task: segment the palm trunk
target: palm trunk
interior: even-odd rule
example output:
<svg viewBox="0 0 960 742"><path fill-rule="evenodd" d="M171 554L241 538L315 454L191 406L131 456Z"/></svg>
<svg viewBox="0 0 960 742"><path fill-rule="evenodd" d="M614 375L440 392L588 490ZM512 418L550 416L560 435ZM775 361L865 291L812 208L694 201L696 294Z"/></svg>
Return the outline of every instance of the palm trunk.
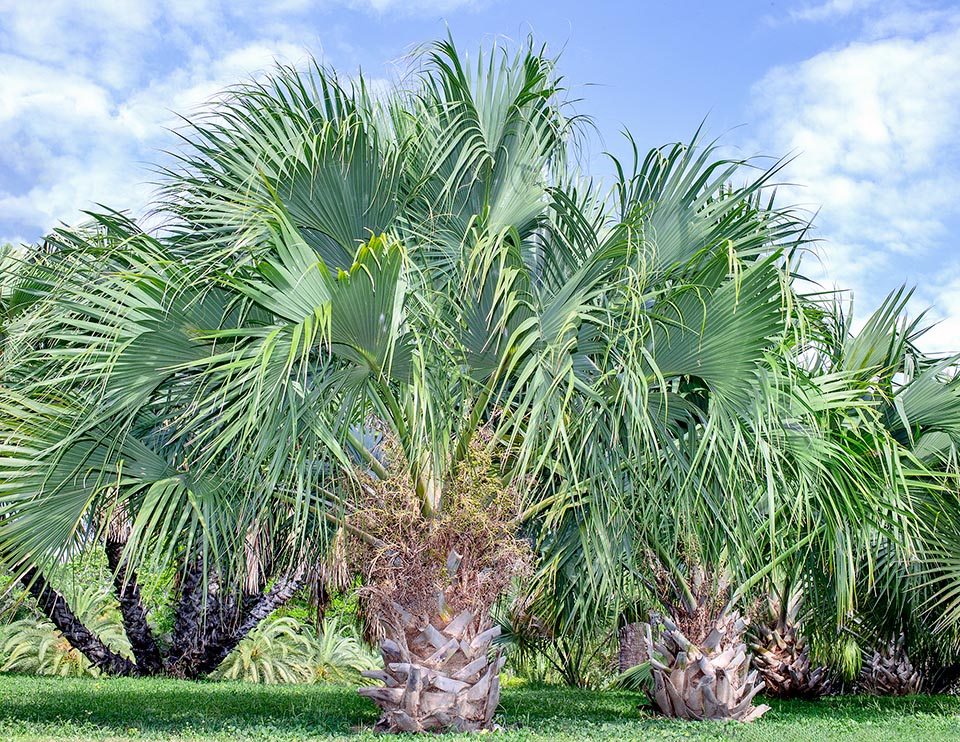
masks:
<svg viewBox="0 0 960 742"><path fill-rule="evenodd" d="M364 676L382 681L385 686L361 688L358 693L371 699L384 711L376 730L390 732L415 732L448 730L471 731L490 729L500 694L499 673L505 661L499 650L490 653L491 642L500 632L499 626L492 626L488 613L479 616L467 609L450 619L442 609L431 615L415 616L394 603L393 615L383 621L387 637L380 643L385 670L363 672ZM444 597L438 596L438 603L445 607Z"/></svg>
<svg viewBox="0 0 960 742"><path fill-rule="evenodd" d="M235 594L225 593L214 574L207 577L209 583L205 588L199 562L191 562L184 569L174 626L172 648L165 664L167 675L186 679L201 679L215 670L247 635L275 610L286 604L303 584L302 572L278 578L270 589L256 596L243 596L238 607Z"/></svg>
<svg viewBox="0 0 960 742"><path fill-rule="evenodd" d="M922 679L922 690L933 695L951 694L956 696L960 691L960 663L949 663L937 658L928 658L927 660L919 664L918 670Z"/></svg>
<svg viewBox="0 0 960 742"><path fill-rule="evenodd" d="M105 544L105 548L108 564L113 576L113 580L125 632L130 643L139 675L154 675L162 673L164 669L162 658L142 603L136 572L128 569L122 558L124 543L108 539Z"/></svg>
<svg viewBox="0 0 960 742"><path fill-rule="evenodd" d="M143 605L135 571L128 570L122 559L124 543L115 539L105 541L107 560L112 573L124 631L131 645L133 661L113 651L81 622L63 597L49 585L44 575L33 567L25 571L21 579L42 612L56 627L71 646L82 654L104 674L120 676L166 675L186 679L201 679L214 671L247 635L275 610L285 604L304 583L302 570L276 579L270 589L253 596L241 596L223 589L213 574L206 585L199 560L188 562L183 569L171 646L168 652L162 652L153 634Z"/></svg>
<svg viewBox="0 0 960 742"><path fill-rule="evenodd" d="M35 599L40 610L46 615L72 646L79 651L96 667L106 674L121 676L134 676L140 674L139 669L135 663L110 649L78 619L62 596L48 584L44 575L34 568L28 568L21 577L21 581Z"/></svg>
<svg viewBox="0 0 960 742"><path fill-rule="evenodd" d="M641 641L643 634L643 624L635 622L623 625L618 632L618 668L620 673L641 664L644 660L643 651L641 647Z"/></svg>
<svg viewBox="0 0 960 742"><path fill-rule="evenodd" d="M466 444L467 454L442 481L418 459L415 482L404 471L388 479L362 478L366 505L353 513L347 527L346 562L364 581L360 606L370 632L381 638L384 670L364 674L381 681L384 686L361 688L360 694L373 700L383 712L375 729L388 732L473 731L491 730L500 695L499 673L505 661L499 649L490 648L500 629L492 623L490 609L513 581L529 569L530 546L515 535L520 502L516 488L501 481L487 445ZM441 502L442 487L448 494Z"/></svg>
<svg viewBox="0 0 960 742"><path fill-rule="evenodd" d="M858 692L871 695L894 696L914 695L920 692L922 687L922 678L910 660L901 642L892 642L887 646L876 650L865 658L856 687Z"/></svg>
<svg viewBox="0 0 960 742"><path fill-rule="evenodd" d="M729 720L752 721L770 709L766 705L753 706L753 698L765 685L757 681L757 671L750 671L750 661L743 638L745 622L735 616L719 620L704 641L698 645L692 643L670 619L651 614L650 623L641 624L640 653L644 661L650 660L654 689L648 694L660 712L667 716L693 720Z"/></svg>
<svg viewBox="0 0 960 742"><path fill-rule="evenodd" d="M196 667L202 650L203 621L209 591L203 589L203 577L199 562L195 560L187 562L182 573L180 588L180 596L176 608L171 648L165 664L167 673L171 676L188 679L197 679Z"/></svg>
<svg viewBox="0 0 960 742"><path fill-rule="evenodd" d="M304 582L302 576L298 574L293 576L279 578L270 589L247 603L238 623L232 627L224 623L208 625L208 629L203 646L203 653L196 665L196 671L201 677L213 672L248 634L273 612L288 602Z"/></svg>
<svg viewBox="0 0 960 742"><path fill-rule="evenodd" d="M811 660L809 647L794 625L782 627L759 626L751 646L753 657L753 665L763 678L767 695L778 698L798 698L810 700L834 693L836 686L835 677L826 666L814 666Z"/></svg>

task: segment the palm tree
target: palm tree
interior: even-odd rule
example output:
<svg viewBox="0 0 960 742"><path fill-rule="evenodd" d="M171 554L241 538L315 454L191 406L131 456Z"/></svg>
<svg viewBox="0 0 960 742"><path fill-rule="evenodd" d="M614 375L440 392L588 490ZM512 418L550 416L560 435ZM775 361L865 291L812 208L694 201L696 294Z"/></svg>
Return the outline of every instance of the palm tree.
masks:
<svg viewBox="0 0 960 742"><path fill-rule="evenodd" d="M122 247L123 235L136 227L117 214L99 216L97 226L50 235L39 250L17 264L17 283L26 299L10 305L4 349L2 417L5 491L13 494L0 512L1 527L20 528L30 521L19 521L18 497L47 493L42 518L61 531L43 536L49 540L32 551L42 558L2 550L7 562L50 621L100 672L123 675L166 674L197 679L210 673L264 617L288 600L303 583L303 565L291 570L274 564L272 542L245 540L246 572L238 579L208 574L195 549L178 547L154 564L174 563L178 571L178 589L174 609L174 629L170 642L158 641L141 598L136 563L124 554L131 534L135 532L135 507L119 500L116 481L108 488L101 479L107 469L116 472L117 462L153 469L153 476L161 479L172 471L160 456L165 442L149 434L156 411L137 410L137 434L120 431L121 449L113 451L109 442L112 411L85 429L83 444L69 439L65 426L82 409L93 409L102 403L103 384L92 375L69 387L69 399L54 389L57 374L74 372L55 360L84 342L78 332L69 337L58 335L80 316L69 305L74 299L87 305L86 312L93 311L93 287L111 277L140 269L134 250ZM133 657L114 652L97 632L93 632L49 576L61 558L100 548L113 574L113 590ZM87 331L93 331L93 343L103 343L106 336L96 331L97 315L88 315ZM36 468L32 460L50 454L49 469ZM61 519L73 508L81 520L70 526ZM43 383L35 383L35 373L49 376ZM69 450L56 452L48 447L60 445Z"/></svg>
<svg viewBox="0 0 960 742"><path fill-rule="evenodd" d="M620 671L639 665L624 682L643 680L653 703L664 713L689 718L755 718L765 708L750 706L753 695L770 682L776 691L816 695L826 690L830 674L813 662L796 624L797 596L818 605L817 644L841 645L846 623L869 591L874 590L880 542L901 556L916 548L919 529L915 511L919 496L936 497L945 481L900 443L884 401L892 399L877 381L879 354L887 351L892 339L874 337L872 319L857 337L833 332L847 317L824 312L821 302L793 295L794 313L780 335L768 335L768 356L753 367L754 379L744 385L753 393L757 411L728 416L713 391L695 383L678 390L682 399L698 405L697 417L674 431L675 447L686 447L690 455L671 458L658 483L646 471L634 480L626 477L617 497L587 498L571 504L542 544L547 560L540 578L555 588L550 602L568 622L589 633L609 628L609 616L619 616ZM780 592L775 625L755 631L752 650L762 653L752 673L742 613L765 619L756 607L774 587ZM720 448L716 441L739 440L735 449ZM707 432L724 427L728 434L712 440ZM773 648L758 643L756 633L773 640ZM844 354L857 362L829 361Z"/></svg>
<svg viewBox="0 0 960 742"><path fill-rule="evenodd" d="M0 353L6 344L7 326L30 307L48 288L50 275L46 267L42 262L30 261L26 258L22 251L11 244L0 244Z"/></svg>
<svg viewBox="0 0 960 742"><path fill-rule="evenodd" d="M916 341L929 329L921 315L909 320L906 309L913 292L902 288L892 292L858 332L845 337L838 361L870 379L872 395L885 428L909 456L908 464L925 475L911 493L911 512L916 521L909 549L886 534L878 534L873 545L877 566L877 580L867 588L852 629L865 649L863 667L857 686L868 693L901 695L925 690L936 693L948 689L960 676L960 651L955 560L958 526L956 475L957 448L960 443L960 388L956 375L957 355L938 357L921 353Z"/></svg>
<svg viewBox="0 0 960 742"><path fill-rule="evenodd" d="M873 491L895 493L894 499L884 498L888 514L901 507L906 514L922 467L912 470L914 462L887 428L883 405L889 391L885 383L901 362L904 352L916 353L911 344L911 329L895 316L902 307L903 291L883 304L856 335L849 330L852 317L832 295L806 297L807 333L788 351L793 375L813 392L793 417L818 434L817 460L833 490L841 497L865 481ZM767 610L760 610L753 643L754 661L771 696L813 698L835 691L838 675L852 672L845 640L848 618L861 602L861 593L872 590L871 565L878 557L876 541L884 531L898 550L911 548L907 521L885 523L861 516L851 520L866 526L856 534L842 534L849 548L836 551L830 567L808 552L799 552L779 568L768 582ZM824 661L831 656L838 667L828 668ZM864 571L851 567L858 562L869 566ZM817 646L813 647L804 633L811 633ZM843 585L846 600L836 590Z"/></svg>
<svg viewBox="0 0 960 742"><path fill-rule="evenodd" d="M837 673L813 654L809 642L802 632L803 592L797 589L793 581L785 580L781 585L782 590L773 592L751 629L751 640L752 662L763 681L767 695L778 698L801 698L811 700L833 693L837 686Z"/></svg>
<svg viewBox="0 0 960 742"><path fill-rule="evenodd" d="M168 220L153 236L114 214L99 215L93 232L63 233L84 269L70 272L22 327L22 343L40 333L57 342L33 349L3 393L0 546L5 561L37 576L66 551L105 537L116 518L130 525L116 567L121 581L150 559L193 565L200 593L239 583L250 570L252 542L274 575L290 575L321 560L337 538L346 538L347 559L363 580L364 611L382 637L382 686L360 690L384 710L378 728L394 731L489 728L498 703L500 656L489 610L508 586L530 569L529 540L519 536L521 522L547 540L563 534L587 501L611 518L591 520L593 541L620 537L627 502L661 518L678 518L659 493L686 491L710 498L721 513L738 501L716 487L731 476L755 486L754 455L742 433L758 418L757 373L789 324L788 253L802 241L802 223L760 197L773 173L760 171L738 187L742 162L720 160L712 147L672 145L622 166L609 194L579 173L573 157L578 130L550 56L529 44L515 55L498 48L469 61L448 41L428 47L411 82L387 92L340 82L331 70L279 68L270 79L233 88L214 110L189 124L178 166L169 169L156 211ZM690 586L670 581L689 600Z"/></svg>
<svg viewBox="0 0 960 742"><path fill-rule="evenodd" d="M795 366L793 373L818 393L795 418L821 433L817 457L839 495L854 491L856 481L870 482L871 490L888 493L881 498L887 519L855 518L866 527L844 539L850 549L833 549L832 566L808 552L799 552L781 566L769 581L774 615L755 630L755 662L769 688L780 696L817 696L832 690L839 673L851 680L862 674L855 687L875 693L917 692L921 678L906 653L924 655L926 668L938 664L934 657L952 665L949 625L931 619L931 607L937 603L934 574L944 575L945 549L955 525L956 497L951 484L960 396L949 372L956 360L928 358L915 345L924 330L921 316L909 320L906 309L912 293L902 288L891 293L856 333L851 330L852 316L832 297L825 303L818 300L808 306L809 331L791 352ZM946 680L950 673L945 665L931 673ZM941 594L949 592L949 581L940 585ZM835 672L828 672L823 663L833 663ZM836 590L844 583L846 599Z"/></svg>

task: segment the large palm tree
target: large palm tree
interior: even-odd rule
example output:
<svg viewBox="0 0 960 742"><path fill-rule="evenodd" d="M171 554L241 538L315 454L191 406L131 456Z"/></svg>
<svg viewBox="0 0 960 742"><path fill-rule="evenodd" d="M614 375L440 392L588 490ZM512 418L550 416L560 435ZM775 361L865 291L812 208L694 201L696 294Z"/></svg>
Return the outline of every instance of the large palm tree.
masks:
<svg viewBox="0 0 960 742"><path fill-rule="evenodd" d="M802 239L802 224L761 197L772 173L746 171L698 143L657 149L622 166L609 193L579 173L574 156L579 130L550 57L530 44L514 55L498 47L471 60L443 41L424 50L411 80L389 92L339 80L331 70L281 68L265 81L238 86L184 131L185 144L155 206L166 225L151 236L117 215L99 215L94 229L60 236L74 248L76 266L19 329L21 347L31 347L3 393L0 547L5 561L35 576L65 553L126 524L118 574L151 559L196 564L206 590L243 580L254 554L268 555L271 575L291 575L345 539L348 561L362 578L366 614L382 638L382 687L361 689L383 709L383 730L487 729L497 708L502 657L492 649L491 606L514 579L529 570L530 548L518 529L523 522L546 539L568 527L565 517L590 500L611 516L590 538L618 537L624 498L670 518L658 494L668 487L718 497L714 505L740 507L717 488L721 473L756 484L746 431L758 420L757 371L790 322L787 255Z"/></svg>

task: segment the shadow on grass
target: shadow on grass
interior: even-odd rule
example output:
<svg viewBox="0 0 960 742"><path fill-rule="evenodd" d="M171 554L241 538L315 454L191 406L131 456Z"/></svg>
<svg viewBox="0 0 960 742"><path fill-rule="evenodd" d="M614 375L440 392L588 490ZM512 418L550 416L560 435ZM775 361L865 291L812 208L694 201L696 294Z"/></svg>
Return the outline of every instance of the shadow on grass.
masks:
<svg viewBox="0 0 960 742"><path fill-rule="evenodd" d="M0 675L0 729L58 729L61 734L101 732L104 736L124 736L135 730L143 734L230 735L233 731L239 736L262 733L274 736L338 736L372 728L379 714L373 703L358 696L354 688L330 685L265 686L227 682L192 682L164 679L64 678ZM504 690L498 719L509 728L616 724L650 718L640 709L641 697L628 693L603 693L552 686L512 687Z"/></svg>

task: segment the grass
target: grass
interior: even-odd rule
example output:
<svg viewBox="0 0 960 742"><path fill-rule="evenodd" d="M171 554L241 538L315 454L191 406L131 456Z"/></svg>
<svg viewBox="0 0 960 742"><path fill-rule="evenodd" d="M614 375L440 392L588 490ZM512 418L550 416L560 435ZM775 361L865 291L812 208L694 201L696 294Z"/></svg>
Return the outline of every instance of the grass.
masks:
<svg viewBox="0 0 960 742"><path fill-rule="evenodd" d="M102 679L98 680L0 675L0 740L275 740L287 742L313 740L358 742L384 738L369 731L377 717L376 708L349 688L334 686L258 686L236 683L195 683L166 680ZM526 740L726 740L768 742L829 742L836 740L926 742L960 740L960 698L947 697L877 698L838 697L815 703L778 703L764 718L753 724L684 723L659 719L640 706L640 697L627 693L603 693L551 687L512 687L505 689L498 720L506 729L490 737L507 742ZM445 735L443 741L477 739L468 735Z"/></svg>

